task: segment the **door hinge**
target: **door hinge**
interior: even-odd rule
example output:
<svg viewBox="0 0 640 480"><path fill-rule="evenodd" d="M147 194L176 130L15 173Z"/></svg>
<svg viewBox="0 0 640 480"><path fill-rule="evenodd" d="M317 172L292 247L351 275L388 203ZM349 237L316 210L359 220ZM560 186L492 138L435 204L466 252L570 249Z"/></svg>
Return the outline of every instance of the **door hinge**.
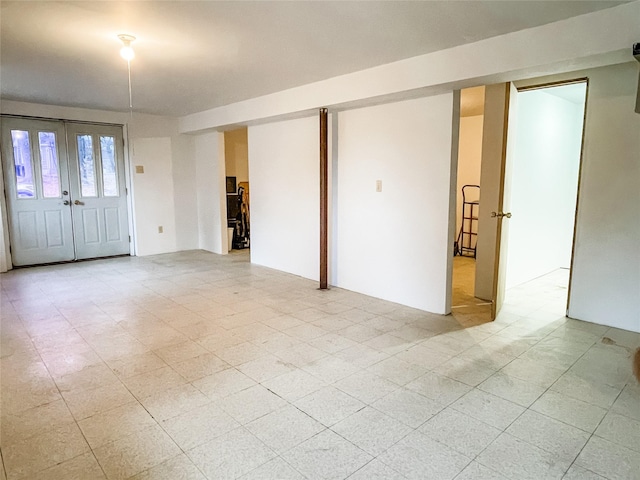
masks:
<svg viewBox="0 0 640 480"><path fill-rule="evenodd" d="M128 188L125 187L125 195L128 195Z"/></svg>
<svg viewBox="0 0 640 480"><path fill-rule="evenodd" d="M131 237L129 234L128 240L129 238L129 243L131 243Z"/></svg>

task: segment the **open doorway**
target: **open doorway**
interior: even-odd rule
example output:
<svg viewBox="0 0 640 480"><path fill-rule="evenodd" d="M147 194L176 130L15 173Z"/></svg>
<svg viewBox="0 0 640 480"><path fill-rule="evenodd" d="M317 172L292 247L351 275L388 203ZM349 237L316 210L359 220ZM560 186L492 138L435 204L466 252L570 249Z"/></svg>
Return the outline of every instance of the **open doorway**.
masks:
<svg viewBox="0 0 640 480"><path fill-rule="evenodd" d="M515 109L509 122L514 131L511 158L507 158L511 172L508 207L513 214L508 221L507 245L501 245L506 251L505 307L514 313L528 316L536 312L551 319L566 314L569 288L580 165L587 87L586 80L573 83L518 90Z"/></svg>
<svg viewBox="0 0 640 480"><path fill-rule="evenodd" d="M250 193L249 180L247 127L224 132L227 209L228 242L229 252L233 250L244 250L250 248Z"/></svg>
<svg viewBox="0 0 640 480"><path fill-rule="evenodd" d="M490 301L476 297L475 286L476 280L476 258L478 243L478 219L480 209L481 171L483 148L484 107L485 86L461 89L457 180L456 237L454 248L452 283L452 314L460 321L467 323L482 323L490 320Z"/></svg>

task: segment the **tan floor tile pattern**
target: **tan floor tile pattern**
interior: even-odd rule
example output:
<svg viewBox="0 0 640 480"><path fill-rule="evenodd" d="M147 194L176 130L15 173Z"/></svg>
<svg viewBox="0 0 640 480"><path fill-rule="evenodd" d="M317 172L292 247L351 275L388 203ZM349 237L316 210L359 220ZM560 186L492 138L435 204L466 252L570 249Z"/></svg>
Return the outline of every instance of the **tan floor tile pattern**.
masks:
<svg viewBox="0 0 640 480"><path fill-rule="evenodd" d="M320 292L315 282L250 264L247 251L220 257L200 250L159 256L119 258L13 270L1 276L1 480L89 480L350 479L354 480L445 479L639 479L640 386L631 378L629 352L640 345L640 334L564 318L567 273L564 269L510 290L498 320L487 323L486 307L467 293L469 283L457 276L454 294L466 304L443 317L336 288ZM473 259L455 259L457 273L472 271Z"/></svg>

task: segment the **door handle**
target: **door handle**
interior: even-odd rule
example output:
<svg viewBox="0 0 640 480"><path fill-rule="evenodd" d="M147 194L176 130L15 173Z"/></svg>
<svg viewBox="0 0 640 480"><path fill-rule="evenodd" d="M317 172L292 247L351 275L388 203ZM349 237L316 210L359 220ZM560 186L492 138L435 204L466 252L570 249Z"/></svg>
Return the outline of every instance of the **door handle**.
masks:
<svg viewBox="0 0 640 480"><path fill-rule="evenodd" d="M74 205L84 205L84 202L78 201L80 200L75 200L74 203Z"/></svg>
<svg viewBox="0 0 640 480"><path fill-rule="evenodd" d="M501 212L497 212L493 211L492 213L491 211L491 217L494 218L504 218L502 217L511 218L512 216L513 215L509 212L505 213Z"/></svg>
<svg viewBox="0 0 640 480"><path fill-rule="evenodd" d="M67 206L71 204L70 203L68 200L64 200L63 203L63 205Z"/></svg>

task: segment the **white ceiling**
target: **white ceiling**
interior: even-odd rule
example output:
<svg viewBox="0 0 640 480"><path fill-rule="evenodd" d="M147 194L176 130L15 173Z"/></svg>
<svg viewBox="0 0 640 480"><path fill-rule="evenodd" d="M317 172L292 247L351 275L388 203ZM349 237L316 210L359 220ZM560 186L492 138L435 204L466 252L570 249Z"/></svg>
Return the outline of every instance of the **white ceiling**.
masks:
<svg viewBox="0 0 640 480"><path fill-rule="evenodd" d="M2 1L0 44L0 94L4 99L121 111L128 110L126 62L119 57L119 33L134 34L138 39L133 45L137 55L132 64L133 102L135 111L155 114L179 116L200 111L378 65L626 3L615 1L525 1L316 1L75 1Z"/></svg>

